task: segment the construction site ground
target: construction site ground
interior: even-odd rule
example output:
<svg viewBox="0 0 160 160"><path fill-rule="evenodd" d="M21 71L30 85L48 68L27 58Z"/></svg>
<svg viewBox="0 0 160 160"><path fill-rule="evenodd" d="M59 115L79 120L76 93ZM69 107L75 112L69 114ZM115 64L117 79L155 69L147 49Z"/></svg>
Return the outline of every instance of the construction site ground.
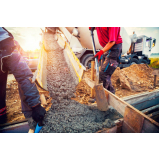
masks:
<svg viewBox="0 0 160 160"><path fill-rule="evenodd" d="M155 69L149 68L144 64L142 65L134 65L131 67L124 69L123 68L123 72L118 67L112 76L111 80L114 87L115 87L116 93L115 93L118 97L123 98L123 97L148 91L154 91L152 90L159 88L159 75L157 79L157 85L155 89L154 87L154 77L151 72ZM21 109L21 102L19 96L18 88L18 84L11 73L8 75L7 86L6 100L7 112L7 117L8 121L6 122L13 122L25 119ZM91 89L86 83L83 79L76 87L75 98L71 98L74 100L82 104L86 104L87 105L92 103L88 102L89 98L90 100ZM44 105L44 108L48 111L52 104L51 102L52 98L50 97L49 92L41 88L37 85L40 95L44 94L47 104L48 105ZM126 75L128 74L127 78L131 78L136 81L133 88L129 88L129 85L125 86L123 82L120 79L120 75L122 76ZM91 77L91 71L90 69L85 72L84 77Z"/></svg>
<svg viewBox="0 0 160 160"><path fill-rule="evenodd" d="M43 38L44 42L42 52L46 53L47 57L46 69L47 71L47 87L49 92L46 92L38 87L40 94L44 94L47 102L44 106L47 111L43 121L44 125L40 132L41 133L93 133L97 132L102 129L106 128L110 128L116 125L115 124L114 121L122 117L114 108L110 108L105 112L98 110L96 106L91 106L88 101L90 97L91 90L87 84L83 80L76 86L76 78L74 73L73 68L64 50L59 45L55 34L48 33L44 33ZM142 92L148 91L152 91L155 89L154 84L154 80L153 69L144 64L142 65L136 65L136 64L121 70L118 67L112 76L112 83L116 90L116 95L121 98L130 95ZM18 94L18 87L16 81L11 81L9 85L7 82L7 107L8 121L14 121L24 119L23 115L20 108L20 102ZM84 77L91 77L90 70L88 70L84 73Z"/></svg>

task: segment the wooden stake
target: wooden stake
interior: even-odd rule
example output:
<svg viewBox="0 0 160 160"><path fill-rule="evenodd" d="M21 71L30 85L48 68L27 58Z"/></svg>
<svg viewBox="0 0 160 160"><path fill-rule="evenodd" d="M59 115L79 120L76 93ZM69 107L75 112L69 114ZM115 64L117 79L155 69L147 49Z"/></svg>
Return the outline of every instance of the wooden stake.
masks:
<svg viewBox="0 0 160 160"><path fill-rule="evenodd" d="M154 88L156 88L156 79L157 75L154 75Z"/></svg>
<svg viewBox="0 0 160 160"><path fill-rule="evenodd" d="M154 75L154 87L156 87L157 80L157 76L159 76L159 70L155 70L151 73Z"/></svg>
<svg viewBox="0 0 160 160"><path fill-rule="evenodd" d="M95 61L91 61L91 80L95 81L94 80L94 71L95 65ZM95 90L91 88L91 98L95 98Z"/></svg>

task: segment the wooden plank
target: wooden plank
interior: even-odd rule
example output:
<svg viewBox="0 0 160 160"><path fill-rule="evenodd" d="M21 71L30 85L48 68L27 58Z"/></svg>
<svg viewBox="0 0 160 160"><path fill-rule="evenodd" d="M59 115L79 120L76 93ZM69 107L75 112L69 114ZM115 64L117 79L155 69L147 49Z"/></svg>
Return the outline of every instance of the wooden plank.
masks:
<svg viewBox="0 0 160 160"><path fill-rule="evenodd" d="M136 111L132 109L127 106L125 111L124 120L124 125L122 127L122 132L125 133L140 133L142 129L144 118L141 114L137 113Z"/></svg>
<svg viewBox="0 0 160 160"><path fill-rule="evenodd" d="M148 119L144 119L144 121L142 129L142 133L159 133L159 127L150 122Z"/></svg>
<svg viewBox="0 0 160 160"><path fill-rule="evenodd" d="M116 109L118 111L119 109L122 113L122 114L119 112L123 117L124 115L125 109L127 106L132 109L136 111L136 112L140 114L145 118L149 120L149 121L157 126L159 126L159 123L158 123L154 120L150 118L146 115L144 114L140 111L135 108L131 105L126 102L110 92L108 90L104 89L104 91L109 93L109 101L108 101L110 105ZM117 106L114 105L118 104L117 105Z"/></svg>
<svg viewBox="0 0 160 160"><path fill-rule="evenodd" d="M119 100L121 99L119 98L115 95L110 92L104 88L105 93L108 94L108 104L115 108L123 117L125 112L125 107L128 105L123 103Z"/></svg>
<svg viewBox="0 0 160 160"><path fill-rule="evenodd" d="M84 77L85 82L90 86L88 87L94 88L95 84L95 82L90 79L86 77L85 79Z"/></svg>

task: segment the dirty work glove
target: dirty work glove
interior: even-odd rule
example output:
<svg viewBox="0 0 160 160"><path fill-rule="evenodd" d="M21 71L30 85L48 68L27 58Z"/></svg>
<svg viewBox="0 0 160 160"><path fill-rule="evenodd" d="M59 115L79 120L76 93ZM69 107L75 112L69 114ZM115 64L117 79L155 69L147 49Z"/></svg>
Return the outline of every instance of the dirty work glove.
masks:
<svg viewBox="0 0 160 160"><path fill-rule="evenodd" d="M95 27L89 27L89 31L90 30L94 31Z"/></svg>
<svg viewBox="0 0 160 160"><path fill-rule="evenodd" d="M101 57L103 54L104 53L103 50L101 50L93 57L96 58L97 56L98 59L98 63L99 61L101 58Z"/></svg>
<svg viewBox="0 0 160 160"><path fill-rule="evenodd" d="M38 105L34 107L32 107L32 116L33 120L37 122L37 123L41 123L42 122L45 115L46 111L41 105L40 103L39 105Z"/></svg>

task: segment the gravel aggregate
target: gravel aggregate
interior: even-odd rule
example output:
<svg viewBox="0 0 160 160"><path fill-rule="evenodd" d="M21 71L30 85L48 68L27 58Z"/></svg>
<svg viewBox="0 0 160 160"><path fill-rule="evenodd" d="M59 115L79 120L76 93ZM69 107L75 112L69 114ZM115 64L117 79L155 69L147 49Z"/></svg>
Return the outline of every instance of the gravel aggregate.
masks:
<svg viewBox="0 0 160 160"><path fill-rule="evenodd" d="M70 99L75 97L75 88L77 83L73 73L71 67L67 61L62 48L61 48L57 42L57 39L55 35L50 33L44 33L44 46L47 53L47 84L48 90L52 99L52 105L50 109L46 114L44 120L44 126L40 132L43 133L50 133L48 132L55 133L94 133L103 128L110 128L115 125L113 121L121 117L117 111L113 109L109 109L108 111L104 112L98 110L97 108L82 104Z"/></svg>

